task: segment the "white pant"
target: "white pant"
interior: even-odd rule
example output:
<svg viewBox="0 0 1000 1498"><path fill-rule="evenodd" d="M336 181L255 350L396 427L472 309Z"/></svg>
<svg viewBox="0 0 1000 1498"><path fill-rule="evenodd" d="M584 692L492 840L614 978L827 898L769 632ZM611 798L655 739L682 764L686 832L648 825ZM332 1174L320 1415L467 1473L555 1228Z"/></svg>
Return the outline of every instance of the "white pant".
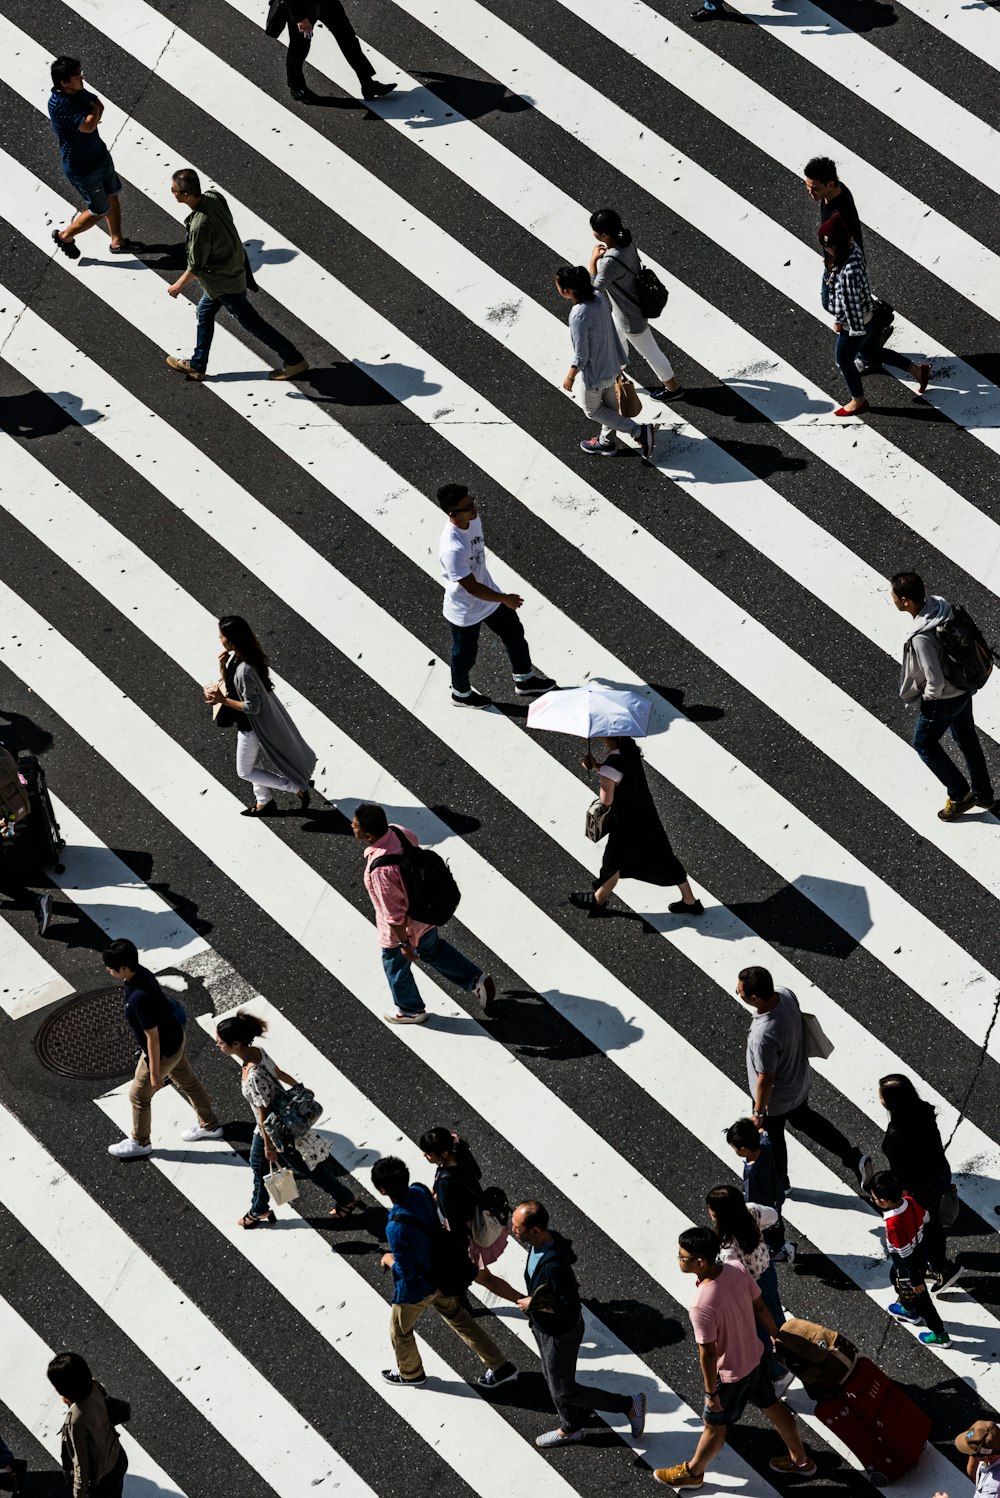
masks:
<svg viewBox="0 0 1000 1498"><path fill-rule="evenodd" d="M602 388L587 388L578 374L574 383L574 397L590 420L602 423L600 436L603 443L612 440L613 429L627 433L637 440L641 439L642 428L637 422L621 415L618 409L616 388L614 382Z"/></svg>
<svg viewBox="0 0 1000 1498"><path fill-rule="evenodd" d="M252 782L254 793L258 803L265 803L270 797L268 791L279 790L294 793L303 788L297 786L286 778L275 773L264 770L256 770L256 763L262 751L260 742L254 730L237 732L236 764L237 774L241 778Z"/></svg>
<svg viewBox="0 0 1000 1498"><path fill-rule="evenodd" d="M660 383L667 384L675 377L673 368L669 359L660 348L648 323L641 333L628 333L624 319L616 305L612 303L612 314L616 327L623 342L626 341L647 361Z"/></svg>

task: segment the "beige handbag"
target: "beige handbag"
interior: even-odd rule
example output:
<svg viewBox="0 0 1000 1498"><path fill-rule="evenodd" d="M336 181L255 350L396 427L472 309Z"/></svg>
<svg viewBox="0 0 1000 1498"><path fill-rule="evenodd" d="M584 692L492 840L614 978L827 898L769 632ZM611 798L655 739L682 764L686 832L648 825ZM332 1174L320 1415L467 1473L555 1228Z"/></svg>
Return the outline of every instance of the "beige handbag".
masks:
<svg viewBox="0 0 1000 1498"><path fill-rule="evenodd" d="M638 416L641 410L641 401L636 392L633 382L624 374L620 374L616 380L616 392L619 413L624 417L634 419Z"/></svg>
<svg viewBox="0 0 1000 1498"><path fill-rule="evenodd" d="M822 1028L818 1019L813 1014L803 1011L801 1015L803 1040L806 1054L809 1058L828 1059L834 1048L833 1042L829 1040Z"/></svg>
<svg viewBox="0 0 1000 1498"><path fill-rule="evenodd" d="M278 1168L273 1168L265 1178L265 1183L271 1202L276 1206L282 1206L290 1203L298 1198L299 1192L293 1171L288 1167Z"/></svg>

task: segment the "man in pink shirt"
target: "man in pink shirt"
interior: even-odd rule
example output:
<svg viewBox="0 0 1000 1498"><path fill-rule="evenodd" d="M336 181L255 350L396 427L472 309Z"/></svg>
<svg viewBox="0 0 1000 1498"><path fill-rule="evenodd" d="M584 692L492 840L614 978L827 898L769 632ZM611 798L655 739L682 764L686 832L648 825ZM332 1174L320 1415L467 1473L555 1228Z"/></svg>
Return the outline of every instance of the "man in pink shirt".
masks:
<svg viewBox="0 0 1000 1498"><path fill-rule="evenodd" d="M474 991L487 1011L495 996L494 978L484 973L440 935L437 928L409 918L407 893L398 859L402 846L396 831L390 827L383 808L372 804L361 804L351 821L355 838L363 845L365 862L364 883L373 904L383 964L395 1002L395 1008L384 1016L392 1024L423 1023L428 1017L410 966L415 959L425 962L442 977L469 992ZM408 828L399 829L413 846L419 839Z"/></svg>
<svg viewBox="0 0 1000 1498"><path fill-rule="evenodd" d="M697 1289L689 1314L699 1350L699 1360L704 1382L703 1430L692 1458L676 1466L653 1471L656 1482L682 1492L703 1486L705 1469L725 1444L728 1427L738 1422L748 1403L760 1408L785 1442L789 1455L772 1458L770 1466L773 1471L806 1477L816 1474L816 1463L806 1454L793 1412L779 1400L766 1370L763 1351L755 1329L758 1321L774 1337L778 1329L761 1298L761 1291L741 1263L719 1263L719 1242L712 1229L694 1226L679 1235L678 1265L683 1273L697 1275Z"/></svg>

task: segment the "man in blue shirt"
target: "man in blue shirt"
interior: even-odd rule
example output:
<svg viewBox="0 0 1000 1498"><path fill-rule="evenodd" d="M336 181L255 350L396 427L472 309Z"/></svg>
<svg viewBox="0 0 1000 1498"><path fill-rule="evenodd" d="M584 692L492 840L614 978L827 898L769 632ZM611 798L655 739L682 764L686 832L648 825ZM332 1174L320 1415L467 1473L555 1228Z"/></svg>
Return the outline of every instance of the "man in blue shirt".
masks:
<svg viewBox="0 0 1000 1498"><path fill-rule="evenodd" d="M81 254L74 238L106 217L111 239L111 252L116 255L130 252L136 247L122 236L119 197L121 186L110 153L97 131L105 108L95 95L84 89L81 62L75 58L60 56L51 64L52 90L48 105L49 118L59 143L63 167L67 179L84 200L85 207L63 231L53 229L52 238L67 258L76 259Z"/></svg>

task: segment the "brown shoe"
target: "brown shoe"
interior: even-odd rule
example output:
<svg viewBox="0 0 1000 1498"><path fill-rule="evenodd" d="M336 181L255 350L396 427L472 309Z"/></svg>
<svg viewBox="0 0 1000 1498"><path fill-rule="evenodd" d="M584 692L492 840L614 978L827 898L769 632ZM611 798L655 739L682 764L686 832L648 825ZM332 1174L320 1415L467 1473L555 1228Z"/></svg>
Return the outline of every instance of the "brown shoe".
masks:
<svg viewBox="0 0 1000 1498"><path fill-rule="evenodd" d="M976 798L970 790L962 797L956 800L949 797L945 805L937 814L940 820L950 822L958 820L965 811L972 809L976 802Z"/></svg>
<svg viewBox="0 0 1000 1498"><path fill-rule="evenodd" d="M303 359L293 365L286 365L281 368L270 373L269 378L274 381L295 379L308 371L309 366L307 361Z"/></svg>
<svg viewBox="0 0 1000 1498"><path fill-rule="evenodd" d="M198 382L204 381L205 372L194 369L191 364L190 360L177 358L169 355L166 359L167 366L173 370L183 373L187 379Z"/></svg>

